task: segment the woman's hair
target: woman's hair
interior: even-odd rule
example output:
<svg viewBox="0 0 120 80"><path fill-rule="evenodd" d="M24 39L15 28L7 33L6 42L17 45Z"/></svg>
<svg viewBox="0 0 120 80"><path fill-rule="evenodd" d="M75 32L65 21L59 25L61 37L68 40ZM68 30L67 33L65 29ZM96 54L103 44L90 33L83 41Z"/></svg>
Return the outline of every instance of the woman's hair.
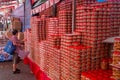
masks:
<svg viewBox="0 0 120 80"><path fill-rule="evenodd" d="M13 35L15 35L19 32L18 31L14 29L12 32Z"/></svg>

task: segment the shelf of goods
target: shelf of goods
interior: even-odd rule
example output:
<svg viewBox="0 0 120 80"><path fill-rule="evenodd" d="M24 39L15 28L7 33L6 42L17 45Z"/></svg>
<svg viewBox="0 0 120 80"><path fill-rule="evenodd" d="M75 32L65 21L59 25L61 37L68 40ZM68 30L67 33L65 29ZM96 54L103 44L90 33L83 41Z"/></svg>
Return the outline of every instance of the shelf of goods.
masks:
<svg viewBox="0 0 120 80"><path fill-rule="evenodd" d="M111 65L113 68L112 67L113 71L112 77L115 79L119 80L120 78L120 38L116 38L114 44L114 50L113 57L113 61Z"/></svg>
<svg viewBox="0 0 120 80"><path fill-rule="evenodd" d="M75 25L76 25L74 34L73 32L72 34L72 7L71 3L72 4L71 0L64 0L66 1L61 1L61 3L57 5L57 16L55 17L48 17L47 15L34 17L31 18L31 29L26 30L25 33L25 41L26 39L25 45L25 49L30 51L29 59L26 59L26 61L24 61L30 65L32 70L36 76L38 80L41 80L39 76L41 75L46 77L45 78L44 80L50 79L53 80L82 80L81 75L88 78L82 79L84 80L88 80L89 77L93 76L92 80L115 80L111 78L112 74L112 70L106 70L107 68L111 69L110 66L108 68L108 63L111 64L111 61L109 55L109 51L110 45L108 44L104 44L103 41L104 40L110 37L118 36L119 35L120 17L119 19L120 11L120 3L112 2L97 3L95 0L76 0L76 5L77 3L76 10L76 15L75 20L76 18ZM113 69L113 77L116 77L116 71ZM97 71L100 71L100 74L97 75ZM101 62L103 62L103 63L102 67L100 66ZM115 62L113 57L113 62L112 64L116 62L116 59ZM103 78L102 79L99 77L103 76ZM88 74L92 72L94 73L92 74ZM115 52L112 56L114 57ZM37 66L36 70L34 67ZM83 3L85 4L81 4L81 2ZM87 72L87 74L85 73L83 72ZM118 49L118 46L117 48L114 49ZM105 70L100 70L103 69ZM40 74L35 74L38 73ZM117 75L118 77L118 72ZM97 76L96 78L94 77Z"/></svg>

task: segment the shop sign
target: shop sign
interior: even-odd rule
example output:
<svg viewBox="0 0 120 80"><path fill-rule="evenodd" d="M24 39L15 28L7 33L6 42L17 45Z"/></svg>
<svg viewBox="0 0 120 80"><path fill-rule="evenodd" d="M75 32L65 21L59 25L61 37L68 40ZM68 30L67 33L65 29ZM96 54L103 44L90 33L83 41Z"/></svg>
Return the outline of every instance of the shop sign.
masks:
<svg viewBox="0 0 120 80"><path fill-rule="evenodd" d="M46 3L46 8L50 8L49 7L50 4L48 0Z"/></svg>
<svg viewBox="0 0 120 80"><path fill-rule="evenodd" d="M51 7L54 3L54 0L50 0L50 5Z"/></svg>
<svg viewBox="0 0 120 80"><path fill-rule="evenodd" d="M42 11L45 10L45 4L42 4L41 7L42 7Z"/></svg>
<svg viewBox="0 0 120 80"><path fill-rule="evenodd" d="M59 2L61 0L54 0L55 4Z"/></svg>
<svg viewBox="0 0 120 80"><path fill-rule="evenodd" d="M31 14L35 14L44 10L50 7L54 4L58 3L60 0L49 0L47 1L43 4L39 6L32 10Z"/></svg>
<svg viewBox="0 0 120 80"><path fill-rule="evenodd" d="M39 5L40 13L42 11L42 7L40 6Z"/></svg>

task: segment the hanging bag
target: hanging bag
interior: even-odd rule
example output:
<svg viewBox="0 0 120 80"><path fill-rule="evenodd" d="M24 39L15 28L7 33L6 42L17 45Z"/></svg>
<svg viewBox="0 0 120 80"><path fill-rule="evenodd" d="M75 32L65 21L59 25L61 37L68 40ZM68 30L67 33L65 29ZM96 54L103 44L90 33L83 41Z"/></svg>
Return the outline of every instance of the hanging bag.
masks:
<svg viewBox="0 0 120 80"><path fill-rule="evenodd" d="M16 49L16 47L17 46L13 45L13 42L9 40L8 40L7 44L5 46L4 51L10 54L10 55L14 55L13 54Z"/></svg>

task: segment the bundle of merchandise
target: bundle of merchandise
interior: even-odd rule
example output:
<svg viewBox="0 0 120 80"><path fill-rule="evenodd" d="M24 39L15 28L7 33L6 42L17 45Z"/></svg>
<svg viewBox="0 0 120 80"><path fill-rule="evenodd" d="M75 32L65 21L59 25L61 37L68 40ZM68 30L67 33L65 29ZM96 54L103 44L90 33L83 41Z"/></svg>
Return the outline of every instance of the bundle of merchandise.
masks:
<svg viewBox="0 0 120 80"><path fill-rule="evenodd" d="M58 11L58 12L62 10L72 10L72 0L65 0L63 1L59 4L57 5ZM59 17L59 14L58 15Z"/></svg>
<svg viewBox="0 0 120 80"><path fill-rule="evenodd" d="M89 71L85 72L82 72L81 76L81 80L116 80L111 78L110 78L112 74L112 70L105 70L105 71L100 69L98 70Z"/></svg>
<svg viewBox="0 0 120 80"><path fill-rule="evenodd" d="M60 44L61 40L59 33L58 19L59 18L54 18L56 17L47 19L47 24L48 32L48 36L47 37L49 38L47 38L49 42L49 45L50 43L52 47L56 48L60 48Z"/></svg>
<svg viewBox="0 0 120 80"><path fill-rule="evenodd" d="M62 36L61 39L61 64L60 62L61 66L60 68L61 70L61 74L60 79L62 80L67 79L71 79L71 80L75 79L76 80L80 80L80 75L82 71L90 70L90 47L85 46L80 44L81 36L82 35L76 34L66 34Z"/></svg>
<svg viewBox="0 0 120 80"><path fill-rule="evenodd" d="M91 49L91 63L92 61L91 66L92 64L91 69L96 69L100 68L100 63L101 59L108 56L108 51L109 47L108 46L110 45L106 44L103 44L102 41L107 38L110 37L110 21L109 10L107 8L106 4L93 4L89 6L81 6L77 7L76 22L76 32L77 32L82 34L81 43L84 45L93 47Z"/></svg>
<svg viewBox="0 0 120 80"><path fill-rule="evenodd" d="M46 19L42 18L44 19L40 18L37 18L39 19L36 24L37 27L38 25L38 31L39 41L46 40Z"/></svg>
<svg viewBox="0 0 120 80"><path fill-rule="evenodd" d="M50 43L49 45L49 41L47 41L47 45L45 46L47 46L46 50L47 54L46 60L49 62L47 62L48 68L48 72L47 70L48 73L48 77L49 75L50 79L55 80L60 80L60 64L61 54L60 49L58 49L54 48ZM45 64L46 64L46 63L45 62Z"/></svg>
<svg viewBox="0 0 120 80"><path fill-rule="evenodd" d="M114 47L113 60L112 64L113 66L113 73L112 77L117 80L119 80L120 78L120 66L119 68L120 64L120 38L116 38L114 43Z"/></svg>
<svg viewBox="0 0 120 80"><path fill-rule="evenodd" d="M30 49L31 45L31 38L32 40L31 35L31 29L27 29L24 33L24 39L25 47L25 51L30 51L31 53L31 47Z"/></svg>
<svg viewBox="0 0 120 80"><path fill-rule="evenodd" d="M76 5L87 5L92 4L96 2L96 0L76 0Z"/></svg>
<svg viewBox="0 0 120 80"><path fill-rule="evenodd" d="M70 10L60 10L59 13L59 33L60 35L67 34L71 33L72 31L72 11Z"/></svg>

